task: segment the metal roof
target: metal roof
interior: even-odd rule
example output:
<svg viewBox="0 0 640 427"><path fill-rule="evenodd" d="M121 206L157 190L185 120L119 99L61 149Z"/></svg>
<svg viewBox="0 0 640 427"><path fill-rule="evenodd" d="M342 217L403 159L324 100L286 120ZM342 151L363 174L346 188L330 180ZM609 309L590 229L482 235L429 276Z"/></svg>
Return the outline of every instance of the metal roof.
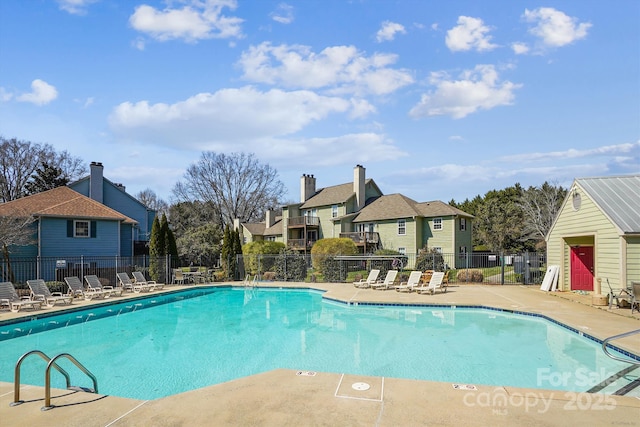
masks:
<svg viewBox="0 0 640 427"><path fill-rule="evenodd" d="M593 178L582 178L576 179L576 182L624 234L629 234L640 233L640 175L630 175L626 176L597 177Z"/></svg>

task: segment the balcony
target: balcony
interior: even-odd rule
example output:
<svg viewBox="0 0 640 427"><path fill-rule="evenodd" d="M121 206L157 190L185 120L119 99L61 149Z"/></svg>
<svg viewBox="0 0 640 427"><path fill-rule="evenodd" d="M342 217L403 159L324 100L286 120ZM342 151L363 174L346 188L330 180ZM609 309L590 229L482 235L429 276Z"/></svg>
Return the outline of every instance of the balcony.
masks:
<svg viewBox="0 0 640 427"><path fill-rule="evenodd" d="M315 216L301 216L299 217L293 217L288 219L288 227L291 228L318 227L319 227L319 218Z"/></svg>
<svg viewBox="0 0 640 427"><path fill-rule="evenodd" d="M340 233L339 238L349 238L358 246L378 245L380 240L379 233L375 232L348 232L344 233Z"/></svg>
<svg viewBox="0 0 640 427"><path fill-rule="evenodd" d="M311 249L311 248L316 241L315 240L299 239L288 239L287 242L287 247L294 250L307 250Z"/></svg>

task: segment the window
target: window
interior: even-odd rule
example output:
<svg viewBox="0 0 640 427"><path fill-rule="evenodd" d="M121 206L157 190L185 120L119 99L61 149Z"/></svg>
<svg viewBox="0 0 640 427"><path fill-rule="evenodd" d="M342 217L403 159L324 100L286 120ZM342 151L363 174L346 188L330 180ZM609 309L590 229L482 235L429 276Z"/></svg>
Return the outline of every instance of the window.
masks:
<svg viewBox="0 0 640 427"><path fill-rule="evenodd" d="M433 223L433 229L436 230L442 230L443 227L442 222L442 218L434 218Z"/></svg>
<svg viewBox="0 0 640 427"><path fill-rule="evenodd" d="M397 225L398 223L398 235L406 235L406 221L403 219L399 220L398 219Z"/></svg>
<svg viewBox="0 0 640 427"><path fill-rule="evenodd" d="M89 237L90 235L90 225L89 221L85 221L78 220L74 221L74 237Z"/></svg>
<svg viewBox="0 0 640 427"><path fill-rule="evenodd" d="M276 237L274 236L265 236L264 240L272 242L275 242L276 241Z"/></svg>
<svg viewBox="0 0 640 427"><path fill-rule="evenodd" d="M460 246L459 251L459 258L465 259L467 252L467 247L465 246Z"/></svg>
<svg viewBox="0 0 640 427"><path fill-rule="evenodd" d="M433 247L432 249L436 252L438 253L442 253L442 247Z"/></svg>
<svg viewBox="0 0 640 427"><path fill-rule="evenodd" d="M466 219L467 218L460 218L460 222L459 227L460 231L466 231L467 226Z"/></svg>
<svg viewBox="0 0 640 427"><path fill-rule="evenodd" d="M406 248L404 247L400 247L399 246L398 251L401 255L406 255Z"/></svg>
<svg viewBox="0 0 640 427"><path fill-rule="evenodd" d="M332 214L332 218L336 218L338 215L338 206L336 205L332 205L331 210Z"/></svg>

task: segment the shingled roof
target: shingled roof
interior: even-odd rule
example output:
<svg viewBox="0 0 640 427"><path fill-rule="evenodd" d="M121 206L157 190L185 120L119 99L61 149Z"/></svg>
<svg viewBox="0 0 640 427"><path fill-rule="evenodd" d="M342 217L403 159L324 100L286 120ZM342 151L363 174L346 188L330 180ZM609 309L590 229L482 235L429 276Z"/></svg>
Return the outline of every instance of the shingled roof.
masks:
<svg viewBox="0 0 640 427"><path fill-rule="evenodd" d="M38 217L57 217L72 218L117 220L132 224L138 222L106 206L83 195L65 186L61 186L53 189L11 201L0 205L0 216L17 215L30 215Z"/></svg>
<svg viewBox="0 0 640 427"><path fill-rule="evenodd" d="M274 224L270 227L267 228L265 222L253 223L242 223L242 226L249 231L252 235L256 236L283 235L282 216L276 216Z"/></svg>
<svg viewBox="0 0 640 427"><path fill-rule="evenodd" d="M354 186L352 182L342 184L319 189L316 193L301 205L301 209L305 209L317 207L344 203L348 201L351 197L355 197ZM368 185L373 180L369 179L365 179L365 185Z"/></svg>
<svg viewBox="0 0 640 427"><path fill-rule="evenodd" d="M418 217L459 216L473 218L473 216L449 205L440 201L435 201L420 203L401 194L389 194L391 195L380 196L362 209L353 222L366 222Z"/></svg>

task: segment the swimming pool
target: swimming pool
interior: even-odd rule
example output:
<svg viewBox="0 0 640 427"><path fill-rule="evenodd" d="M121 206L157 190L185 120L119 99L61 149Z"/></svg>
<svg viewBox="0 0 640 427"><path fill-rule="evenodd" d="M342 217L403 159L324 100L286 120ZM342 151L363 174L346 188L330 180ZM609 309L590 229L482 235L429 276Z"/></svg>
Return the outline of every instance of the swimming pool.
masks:
<svg viewBox="0 0 640 427"><path fill-rule="evenodd" d="M478 384L584 391L627 366L606 357L597 343L542 318L518 315L497 310L407 306L355 306L323 300L321 292L304 290L220 288L198 288L33 320L0 327L0 381L12 382L15 362L25 352L36 348L51 356L64 352L71 354L97 376L100 393L139 399L153 399L280 368ZM21 383L43 385L44 361L34 356L23 363ZM73 385L91 386L90 380L62 360L61 365L71 374ZM52 386L64 388L64 381L58 373L52 371Z"/></svg>

